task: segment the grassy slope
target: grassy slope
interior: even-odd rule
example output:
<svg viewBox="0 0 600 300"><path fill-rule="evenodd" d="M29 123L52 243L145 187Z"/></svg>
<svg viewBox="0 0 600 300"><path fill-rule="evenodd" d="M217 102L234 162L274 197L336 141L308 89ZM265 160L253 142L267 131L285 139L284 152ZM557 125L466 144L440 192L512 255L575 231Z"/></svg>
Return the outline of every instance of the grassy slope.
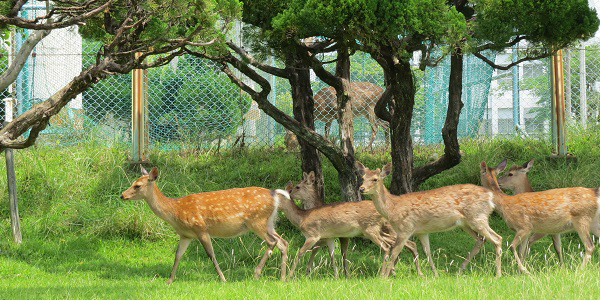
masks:
<svg viewBox="0 0 600 300"><path fill-rule="evenodd" d="M265 246L250 234L236 239L214 241L216 253L229 284L221 285L200 244L195 241L184 257L175 282L171 287L164 284L170 271L177 238L170 228L155 217L144 202L123 202L117 197L140 172L126 163L127 148L104 148L90 142L79 146L59 149L42 148L16 152L20 212L25 243L20 246L12 245L6 192L0 199L0 251L0 298L68 297L89 298L153 296L159 298L211 296L269 298L281 297L304 298L319 296L341 298L399 296L470 297L548 296L560 294L590 298L599 285L597 253L593 259L593 266L583 271L575 270L581 260L579 242L573 234L567 234L563 240L567 261L565 269L556 266L557 261L548 238L536 244L528 261L535 274L532 278L517 275L512 255L505 250L503 265L506 278L493 279L493 251L488 247L473 263L467 276L455 277L457 266L474 242L465 234L457 231L431 235L431 242L438 269L448 271L439 278L432 278L426 263L422 262L427 278L417 278L406 253L398 267L398 279L380 280L376 275L381 253L372 244L361 240L352 241L350 257L352 280L333 280L331 269L321 255L313 278L303 276L289 283L278 282L278 252L264 270L265 277L258 281L250 280L252 272ZM179 196L195 192L254 185L280 189L287 181L300 179L300 164L295 155L276 150L267 150L203 155L191 153L153 152L150 159L161 170L159 185L166 195ZM519 140L463 143L464 159L460 165L429 180L421 188L426 189L457 183L478 183L478 165L482 159L494 164L507 157L510 163L522 163L532 158L537 159L530 178L536 190L575 185L600 187L597 172L600 162L599 136L579 133L568 145L578 159L577 165L554 164L543 159L551 153L545 142ZM277 229L289 241L292 259L304 239L282 216ZM328 201L337 201L336 172L329 164L325 164ZM378 167L390 160L384 154L364 155L359 157L367 166ZM418 166L434 153L441 154L441 148L420 148L416 156ZM494 215L492 225L508 242L513 233ZM0 189L6 191L6 181L1 180Z"/></svg>

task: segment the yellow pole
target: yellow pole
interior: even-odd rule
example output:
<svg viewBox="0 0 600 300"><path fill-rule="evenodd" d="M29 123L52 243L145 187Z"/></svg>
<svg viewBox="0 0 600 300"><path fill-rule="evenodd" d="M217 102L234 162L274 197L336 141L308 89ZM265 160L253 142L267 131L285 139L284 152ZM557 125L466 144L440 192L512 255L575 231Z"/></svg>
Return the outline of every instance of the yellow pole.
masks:
<svg viewBox="0 0 600 300"><path fill-rule="evenodd" d="M552 57L552 64L551 62L552 70L551 74L552 84L552 104L553 136L553 140L555 147L556 155L563 156L567 155L565 137L566 139L565 126L565 104L564 83L563 60L562 50L558 50Z"/></svg>
<svg viewBox="0 0 600 300"><path fill-rule="evenodd" d="M146 115L147 103L147 84L144 84L145 70L139 69L134 69L132 72L132 163L139 163L145 161L145 148L147 144ZM137 59L143 54L139 52L134 55Z"/></svg>

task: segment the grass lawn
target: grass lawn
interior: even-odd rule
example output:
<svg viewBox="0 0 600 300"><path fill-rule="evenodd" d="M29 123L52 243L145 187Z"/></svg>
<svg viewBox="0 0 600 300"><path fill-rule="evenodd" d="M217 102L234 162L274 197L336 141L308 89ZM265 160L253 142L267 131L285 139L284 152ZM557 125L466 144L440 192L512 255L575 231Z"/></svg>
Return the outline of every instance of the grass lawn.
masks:
<svg viewBox="0 0 600 300"><path fill-rule="evenodd" d="M431 235L431 245L435 262L441 275L434 278L423 254L419 257L426 276L417 277L409 254L403 250L395 278L381 279L377 273L382 261L379 249L367 240L353 239L349 251L351 279L336 279L324 253L318 255L315 270L311 276L305 276L306 254L295 278L287 282L279 282L280 255L277 249L258 280L252 280L253 270L266 247L256 237L249 235L227 240L217 239L213 242L217 258L228 282L222 284L199 242L194 241L183 258L174 284L165 284L171 270L177 239L172 229L156 217L143 201L122 202L118 197L139 175L138 167L127 164L128 148L105 148L93 141L70 147L37 147L15 152L21 222L24 241L21 245L12 244L7 196L4 192L0 196L0 299L40 299L73 298L78 299L209 298L213 299L250 298L304 299L313 298L449 298L453 299L560 298L596 299L600 293L599 249L595 251L589 266L579 271L582 248L576 234L564 234L563 239L564 266L559 266L549 238L544 238L534 245L526 262L533 276L520 275L507 245L514 234L496 214L491 217L491 226L504 238L503 277L494 278L494 252L488 244L474 260L465 275L457 276L458 267L474 243L468 235L458 230ZM271 188L282 188L288 180L296 181L302 177L298 155L276 150L247 150L205 154L161 151L151 152L150 159L160 172L158 185L166 195L175 197L197 192L256 185ZM569 142L569 149L579 158L576 164L568 165L546 161L551 149L546 142L529 140L464 142L461 147L465 154L459 165L428 180L419 188L428 189L456 183L478 183L479 161L486 160L492 165L507 157L511 165L537 159L530 177L535 190L569 186L599 187L600 135L581 134ZM290 265L304 239L281 213L277 226L278 232L290 242ZM335 169L324 159L327 202L339 201L339 189ZM360 153L358 158L369 167L380 167L389 161L389 155ZM440 147L416 148L415 165L423 164L433 153L442 154ZM0 190L6 191L6 180L0 180ZM341 259L338 250L336 255L340 267Z"/></svg>

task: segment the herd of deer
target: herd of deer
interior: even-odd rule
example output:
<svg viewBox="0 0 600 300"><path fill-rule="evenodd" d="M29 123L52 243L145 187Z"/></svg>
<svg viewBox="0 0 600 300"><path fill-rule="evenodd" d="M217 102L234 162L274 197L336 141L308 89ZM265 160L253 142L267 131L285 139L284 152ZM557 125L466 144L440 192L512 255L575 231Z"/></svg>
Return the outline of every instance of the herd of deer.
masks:
<svg viewBox="0 0 600 300"><path fill-rule="evenodd" d="M164 196L155 183L159 173L156 167L148 173L142 166L142 174L120 197L125 200L144 199L156 215L171 224L180 237L171 274L167 283L173 282L180 259L193 238L200 241L222 281L226 281L215 257L211 237L234 237L251 230L266 242L268 248L255 270L253 277L257 278L275 246L282 252L281 279L286 280L288 244L275 230L275 221L280 208L289 220L301 231L306 241L299 251L290 270L292 277L302 255L313 248L307 269L310 273L317 245L327 246L336 278L338 272L334 257L334 240L339 237L345 275L349 275L346 255L350 237L364 237L378 245L385 254L380 274L386 278L393 272L400 252L405 246L412 252L417 273L421 275L416 244L408 239L414 235L418 238L432 270L437 275L431 253L428 234L459 227L475 239L475 244L458 271L463 272L470 261L479 251L486 240L494 245L496 256L496 275L501 276L502 237L489 226L488 219L493 210L499 213L516 234L510 245L521 273L530 274L523 263L529 245L546 235L552 235L554 246L562 263L560 233L576 231L585 246L582 267L589 262L594 248L589 231L600 237L600 189L576 187L555 189L534 193L526 176L533 164L533 160L522 166L513 166L504 177L496 178L506 168L506 159L495 167L488 167L485 162L481 163L480 177L482 185L462 184L396 196L391 194L383 184L384 178L391 173L391 163L381 169L371 170L356 161L356 166L362 176L361 192L371 196L372 201L344 202L325 205L316 195L314 188L314 173L304 174L304 179L297 184L288 183L286 190L273 190L257 187L241 188L194 194L175 199ZM291 199L298 199L310 204L308 209L299 208ZM503 194L501 187L514 191L514 196Z"/></svg>

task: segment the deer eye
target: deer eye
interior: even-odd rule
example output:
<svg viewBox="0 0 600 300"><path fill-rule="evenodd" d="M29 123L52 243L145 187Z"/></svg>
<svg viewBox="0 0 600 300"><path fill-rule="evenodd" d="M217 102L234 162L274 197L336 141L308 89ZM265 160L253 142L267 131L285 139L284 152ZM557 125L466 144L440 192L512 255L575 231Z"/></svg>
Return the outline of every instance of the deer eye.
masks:
<svg viewBox="0 0 600 300"><path fill-rule="evenodd" d="M296 186L295 189L299 190L301 188L298 186Z"/></svg>
<svg viewBox="0 0 600 300"><path fill-rule="evenodd" d="M133 187L135 188L133 189L137 190L142 186L137 185Z"/></svg>
<svg viewBox="0 0 600 300"><path fill-rule="evenodd" d="M377 180L379 179L375 178L371 180L374 182L379 181Z"/></svg>
<svg viewBox="0 0 600 300"><path fill-rule="evenodd" d="M513 174L511 173L509 173L508 176L513 176Z"/></svg>

